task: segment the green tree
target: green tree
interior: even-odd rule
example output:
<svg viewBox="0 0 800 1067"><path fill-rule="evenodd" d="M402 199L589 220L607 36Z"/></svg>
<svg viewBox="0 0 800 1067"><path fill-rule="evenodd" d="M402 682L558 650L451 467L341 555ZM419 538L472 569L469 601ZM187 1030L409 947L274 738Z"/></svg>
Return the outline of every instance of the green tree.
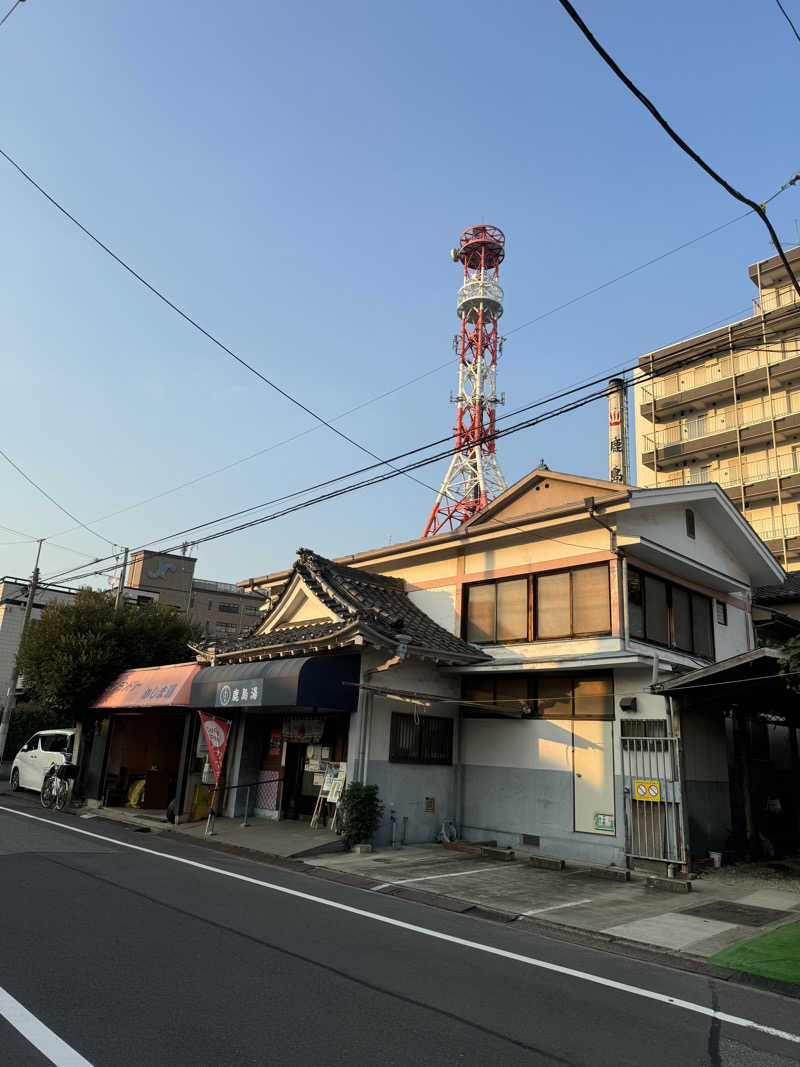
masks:
<svg viewBox="0 0 800 1067"><path fill-rule="evenodd" d="M155 602L141 606L124 603L117 611L110 593L82 589L71 602L46 605L40 619L29 626L18 651L17 666L30 699L47 711L58 713L64 725L92 703L118 674L128 668L153 666L186 661L192 657L187 643L198 636L198 631L172 608Z"/></svg>
<svg viewBox="0 0 800 1067"><path fill-rule="evenodd" d="M800 692L800 635L788 640L783 646L781 650L782 657L780 662L781 674L786 676L785 683L789 689Z"/></svg>

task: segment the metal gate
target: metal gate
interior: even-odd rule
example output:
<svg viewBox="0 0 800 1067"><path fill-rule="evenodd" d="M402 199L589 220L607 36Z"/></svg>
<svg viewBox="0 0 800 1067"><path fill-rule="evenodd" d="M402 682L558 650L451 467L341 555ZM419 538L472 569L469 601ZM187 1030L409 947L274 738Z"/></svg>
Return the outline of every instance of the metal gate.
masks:
<svg viewBox="0 0 800 1067"><path fill-rule="evenodd" d="M621 738L624 788L626 841L626 853L629 858L684 863L686 857L681 804L682 800L680 769L680 740L670 736L626 736ZM665 734L665 725L662 721L657 724ZM641 721L635 725L642 727L649 725Z"/></svg>

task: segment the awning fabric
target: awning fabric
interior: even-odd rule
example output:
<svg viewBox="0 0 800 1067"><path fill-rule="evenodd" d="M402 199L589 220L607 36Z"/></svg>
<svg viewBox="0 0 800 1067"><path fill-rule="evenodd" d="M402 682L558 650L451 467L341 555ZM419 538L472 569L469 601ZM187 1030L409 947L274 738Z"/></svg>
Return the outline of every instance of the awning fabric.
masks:
<svg viewBox="0 0 800 1067"><path fill-rule="evenodd" d="M204 669L193 681L189 705L195 708L224 708L230 710L238 708L302 707L352 712L356 708L357 690L342 683L359 681L360 656L342 656L317 656L223 665Z"/></svg>
<svg viewBox="0 0 800 1067"><path fill-rule="evenodd" d="M93 708L122 708L188 706L192 680L203 668L195 662L130 670L124 672L112 683L93 704Z"/></svg>

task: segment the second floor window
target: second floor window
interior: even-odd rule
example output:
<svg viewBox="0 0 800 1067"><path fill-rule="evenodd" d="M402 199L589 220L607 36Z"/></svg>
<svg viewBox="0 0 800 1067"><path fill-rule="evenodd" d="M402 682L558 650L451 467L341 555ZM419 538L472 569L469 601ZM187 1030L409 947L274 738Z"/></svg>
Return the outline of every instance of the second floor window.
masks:
<svg viewBox="0 0 800 1067"><path fill-rule="evenodd" d="M707 659L714 659L712 603L710 598L658 577L629 567L628 579L629 628L631 637L686 652Z"/></svg>
<svg viewBox="0 0 800 1067"><path fill-rule="evenodd" d="M608 634L611 630L609 567L605 563L545 574L478 583L465 587L465 637L470 642L480 644L494 644Z"/></svg>

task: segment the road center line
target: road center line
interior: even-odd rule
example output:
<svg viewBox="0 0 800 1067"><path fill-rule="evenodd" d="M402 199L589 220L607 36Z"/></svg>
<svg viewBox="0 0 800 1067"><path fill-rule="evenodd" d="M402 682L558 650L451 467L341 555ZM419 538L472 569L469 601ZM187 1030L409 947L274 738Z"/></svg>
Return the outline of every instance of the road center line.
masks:
<svg viewBox="0 0 800 1067"><path fill-rule="evenodd" d="M127 842L14 809L0 806L0 811L42 823L61 830L112 843L120 847L266 889L430 938L612 989L635 996L665 1004L740 1027L753 1030L800 1046L800 1035L765 1025L752 1020L722 1012L702 1005L590 973L441 932L363 909L200 862ZM74 1064L86 1064L84 1060L74 1060ZM65 1067L71 1067L70 1061L64 1061Z"/></svg>
<svg viewBox="0 0 800 1067"><path fill-rule="evenodd" d="M373 888L373 891L378 891L393 886L428 880L456 877L496 870L496 866L483 868L467 870L427 876L423 876L384 883Z"/></svg>
<svg viewBox="0 0 800 1067"><path fill-rule="evenodd" d="M68 1045L5 990L0 986L0 1015L46 1058L57 1067L93 1067L86 1059Z"/></svg>
<svg viewBox="0 0 800 1067"><path fill-rule="evenodd" d="M590 903L591 898L559 904L529 910L521 913L520 917L534 915L542 913L580 905Z"/></svg>

